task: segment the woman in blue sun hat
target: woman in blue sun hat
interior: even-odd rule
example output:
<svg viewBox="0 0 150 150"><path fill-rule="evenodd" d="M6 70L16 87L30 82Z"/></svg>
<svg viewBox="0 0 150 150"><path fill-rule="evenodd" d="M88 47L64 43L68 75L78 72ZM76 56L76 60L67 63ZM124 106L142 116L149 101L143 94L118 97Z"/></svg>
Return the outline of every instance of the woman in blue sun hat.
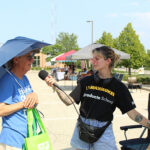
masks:
<svg viewBox="0 0 150 150"><path fill-rule="evenodd" d="M23 146L24 142L24 139L27 135L27 114L26 110L29 109L33 108L34 106L38 104L38 99L37 94L33 91L28 79L25 74L31 69L31 66L34 60L33 58L34 54L34 52L32 51L28 53L22 53L19 55L15 57L10 61L7 63L7 67L10 69L6 71L6 72L0 79L0 115L2 118L2 128L0 136L0 150L21 150Z"/></svg>

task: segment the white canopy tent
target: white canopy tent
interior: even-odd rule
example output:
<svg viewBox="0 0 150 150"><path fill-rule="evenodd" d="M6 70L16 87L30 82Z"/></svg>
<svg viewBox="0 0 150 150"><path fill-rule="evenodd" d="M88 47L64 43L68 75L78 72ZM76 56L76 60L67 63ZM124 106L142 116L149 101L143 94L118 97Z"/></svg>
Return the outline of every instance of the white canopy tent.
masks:
<svg viewBox="0 0 150 150"><path fill-rule="evenodd" d="M92 44L91 44L81 49L75 53L71 55L66 58L68 60L86 60L92 58L92 50L99 47L103 46L105 45L94 43ZM120 59L130 59L130 55L128 54L113 48L112 48L116 54L120 56Z"/></svg>

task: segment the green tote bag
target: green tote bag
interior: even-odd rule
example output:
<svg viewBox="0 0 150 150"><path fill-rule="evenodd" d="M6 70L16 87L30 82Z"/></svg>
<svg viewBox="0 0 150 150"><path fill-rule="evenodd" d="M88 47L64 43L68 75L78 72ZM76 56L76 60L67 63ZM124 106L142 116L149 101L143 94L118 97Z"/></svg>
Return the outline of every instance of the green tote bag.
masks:
<svg viewBox="0 0 150 150"><path fill-rule="evenodd" d="M23 149L28 150L52 150L52 148L48 134L48 133L45 128L41 119L36 109L35 108L33 109L29 109L27 110L28 124L28 134L26 139L25 137L25 148ZM37 132L37 125L39 128L39 132Z"/></svg>

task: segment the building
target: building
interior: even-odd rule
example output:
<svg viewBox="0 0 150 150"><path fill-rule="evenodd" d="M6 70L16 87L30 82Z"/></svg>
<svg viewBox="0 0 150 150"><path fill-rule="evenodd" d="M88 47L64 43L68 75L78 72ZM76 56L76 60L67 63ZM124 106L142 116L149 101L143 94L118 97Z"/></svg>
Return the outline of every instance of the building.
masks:
<svg viewBox="0 0 150 150"><path fill-rule="evenodd" d="M55 62L52 66L51 62L46 62L47 55L40 52L40 53L35 54L34 59L34 63L33 61L32 67L39 67L43 68L48 67L53 68L57 67L64 68L64 63L60 62Z"/></svg>
<svg viewBox="0 0 150 150"><path fill-rule="evenodd" d="M40 52L40 53L35 54L34 59L34 63L33 61L32 67L38 67L45 68L46 66L46 55Z"/></svg>

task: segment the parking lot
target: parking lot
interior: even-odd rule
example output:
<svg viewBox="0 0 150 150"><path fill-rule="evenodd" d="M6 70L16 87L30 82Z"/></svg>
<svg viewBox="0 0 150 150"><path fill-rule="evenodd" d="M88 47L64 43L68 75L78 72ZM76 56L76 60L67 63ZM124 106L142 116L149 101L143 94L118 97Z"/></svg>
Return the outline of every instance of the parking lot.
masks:
<svg viewBox="0 0 150 150"><path fill-rule="evenodd" d="M70 145L70 139L71 139L75 124L78 116L73 106L68 106L64 105L58 97L55 91L55 94L52 89L46 85L46 83L38 77L38 71L31 71L27 73L27 75L34 90L34 91L38 93L39 101L38 109L44 114L44 116L43 121L49 134L53 149L54 150L73 150ZM137 124L130 119L129 119L127 115L122 115L120 111L117 108L114 114L113 127L117 145L118 149L120 149L119 141L123 140L125 139L123 131L120 130L120 126L135 124ZM147 112L148 98L148 93L150 92L143 90L135 90L131 93L133 97L137 107L137 110L145 116L148 116ZM63 88L66 93L70 93L72 89L76 86L76 81L62 80L64 81L59 81L58 84ZM142 130L140 129L134 129L136 130L129 131L127 134L129 138L138 137L139 137ZM80 106L76 105L78 109L78 107Z"/></svg>

